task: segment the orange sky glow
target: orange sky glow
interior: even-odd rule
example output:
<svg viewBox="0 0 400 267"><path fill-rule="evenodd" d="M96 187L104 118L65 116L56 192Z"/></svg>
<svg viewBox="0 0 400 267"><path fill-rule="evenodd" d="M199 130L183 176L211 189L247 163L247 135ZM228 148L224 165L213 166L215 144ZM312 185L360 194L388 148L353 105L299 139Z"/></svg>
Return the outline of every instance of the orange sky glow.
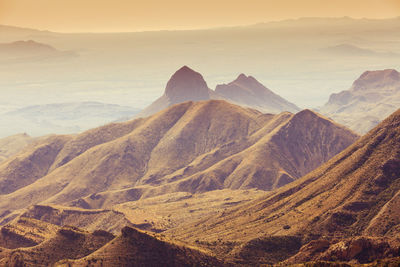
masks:
<svg viewBox="0 0 400 267"><path fill-rule="evenodd" d="M356 18L388 18L400 16L400 0L249 0L245 1L239 0L172 0L168 1L154 0L0 0L0 24L10 25L62 32L104 32L127 31L158 30L191 29L225 26L241 25L303 17L339 17L348 16Z"/></svg>

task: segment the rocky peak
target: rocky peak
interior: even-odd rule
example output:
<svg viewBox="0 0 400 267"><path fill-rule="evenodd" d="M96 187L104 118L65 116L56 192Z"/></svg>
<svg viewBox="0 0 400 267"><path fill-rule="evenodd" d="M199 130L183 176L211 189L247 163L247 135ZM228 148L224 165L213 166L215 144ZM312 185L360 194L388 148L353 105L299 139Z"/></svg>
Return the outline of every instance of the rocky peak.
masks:
<svg viewBox="0 0 400 267"><path fill-rule="evenodd" d="M200 73L196 72L188 67L184 66L174 73L168 82L165 90L165 94L173 103L178 103L191 100L192 101L208 100L210 98L209 93L209 89L205 81Z"/></svg>

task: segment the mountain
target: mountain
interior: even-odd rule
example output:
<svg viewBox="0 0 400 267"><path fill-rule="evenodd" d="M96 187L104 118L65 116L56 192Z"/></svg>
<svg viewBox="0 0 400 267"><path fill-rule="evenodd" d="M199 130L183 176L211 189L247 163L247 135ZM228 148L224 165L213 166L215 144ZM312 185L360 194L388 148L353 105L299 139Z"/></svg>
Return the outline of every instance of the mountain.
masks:
<svg viewBox="0 0 400 267"><path fill-rule="evenodd" d="M345 125L359 133L364 133L374 127L382 120L396 110L400 105L400 73L393 69L386 69L375 71L366 71L355 81L350 89L330 96L328 103L319 109L319 112L332 118L336 121Z"/></svg>
<svg viewBox="0 0 400 267"><path fill-rule="evenodd" d="M0 63L18 63L25 62L25 63L37 61L41 61L51 59L60 59L77 57L76 53L72 51L61 51L47 44L42 43L31 40L23 41L25 40L20 40L9 43L0 43L0 54L2 62Z"/></svg>
<svg viewBox="0 0 400 267"><path fill-rule="evenodd" d="M398 256L400 244L397 239L400 225L399 215L400 211L398 207L400 184L400 111L399 109L367 134L329 161L303 177L269 194L251 202L225 211L220 216L203 218L193 223L171 230L169 234L181 239L203 242L215 240L256 242L257 238L272 236L300 237L304 245L297 256L292 259L291 263L317 260L370 262L380 258Z"/></svg>
<svg viewBox="0 0 400 267"><path fill-rule="evenodd" d="M0 165L0 180L1 184L0 207L1 217L14 216L29 206L37 203L64 205L90 209L98 209L111 208L117 204L160 195L179 192L199 193L222 189L252 189L269 190L280 187L304 175L332 157L354 142L359 137L349 130L309 110L302 111L296 114L286 112L276 115L272 115L234 105L222 100L187 102L173 106L150 117L138 119L122 123L116 123L90 130L76 136L56 136L50 137L23 154L17 155Z"/></svg>
<svg viewBox="0 0 400 267"><path fill-rule="evenodd" d="M228 84L217 85L215 91L218 94L229 101L236 104L250 107L261 111L265 113L279 113L283 111L297 112L301 110L298 107L277 95L260 83L253 77L240 74L237 79L232 82Z"/></svg>
<svg viewBox="0 0 400 267"><path fill-rule="evenodd" d="M127 106L122 106L114 104L109 104L97 102L77 102L75 103L57 103L41 105L28 106L2 114L0 121L0 134L4 136L20 132L26 132L34 136L38 136L50 134L63 134L78 133L88 129L109 123L124 118L128 120L138 113L139 109L134 108ZM18 124L15 123L17 120Z"/></svg>
<svg viewBox="0 0 400 267"><path fill-rule="evenodd" d="M167 84L164 94L139 114L140 117L148 116L153 114L172 105L188 101L198 101L214 99L221 100L226 100L235 104L259 110L263 112L278 113L285 111L296 112L300 110L299 108L274 93L261 84L251 76L248 77L242 74L234 81L226 85L218 85L214 91L208 88L207 84L201 74L193 70L186 66L182 66L170 79Z"/></svg>

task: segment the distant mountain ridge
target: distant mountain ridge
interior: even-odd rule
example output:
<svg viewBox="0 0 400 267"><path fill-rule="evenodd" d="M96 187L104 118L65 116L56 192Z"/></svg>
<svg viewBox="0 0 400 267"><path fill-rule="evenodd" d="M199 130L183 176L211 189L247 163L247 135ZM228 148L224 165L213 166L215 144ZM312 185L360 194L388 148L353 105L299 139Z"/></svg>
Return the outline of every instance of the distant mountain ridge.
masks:
<svg viewBox="0 0 400 267"><path fill-rule="evenodd" d="M106 103L85 101L85 102L54 103L50 104L28 106L4 113L0 118L0 133L6 136L21 132L26 132L33 136L38 136L50 134L63 134L78 133L91 128L99 126L122 119L129 120L141 110L132 107ZM18 125L12 124L16 121L20 121Z"/></svg>
<svg viewBox="0 0 400 267"><path fill-rule="evenodd" d="M176 71L168 82L164 94L141 112L138 116L143 117L151 115L174 104L181 103L187 101L197 101L215 99L220 99L229 101L235 104L256 109L266 113L279 113L284 111L295 112L300 110L297 106L277 95L264 86L251 76L240 74L236 80L228 84L218 85L215 90L209 89L201 74L193 70L186 66L183 67Z"/></svg>
<svg viewBox="0 0 400 267"><path fill-rule="evenodd" d="M386 70L368 71L364 72L358 79L354 81L352 87L345 91L331 95L328 102L318 110L320 112L349 127L359 133L364 133L372 128L382 120L396 110L400 105L400 73L393 69L384 69Z"/></svg>

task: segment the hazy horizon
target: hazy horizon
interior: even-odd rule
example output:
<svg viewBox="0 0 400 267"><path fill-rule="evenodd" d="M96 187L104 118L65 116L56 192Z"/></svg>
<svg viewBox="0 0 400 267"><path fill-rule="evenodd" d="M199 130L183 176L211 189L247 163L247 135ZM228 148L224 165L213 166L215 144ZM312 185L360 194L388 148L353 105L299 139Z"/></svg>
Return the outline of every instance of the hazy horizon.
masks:
<svg viewBox="0 0 400 267"><path fill-rule="evenodd" d="M115 30L117 31L54 31L48 28L37 28L28 26L5 24L0 23L0 26L12 27L31 30L35 30L44 32L48 32L64 34L112 34L135 33L158 32L163 32L186 31L199 31L204 30L223 29L227 28L250 27L260 25L272 25L280 23L301 21L301 20L324 19L348 19L357 21L376 21L393 20L400 19L400 12L398 16L382 18L364 17L338 16L328 16L322 17L318 16L300 17L287 18L278 20L260 21L252 23L244 24L221 25L211 26L205 26L194 28L181 28L159 29L142 29L121 31Z"/></svg>
<svg viewBox="0 0 400 267"><path fill-rule="evenodd" d="M271 0L254 0L247 2L221 0L217 2L209 0L198 2L190 2L177 0L165 2L149 1L130 1L122 0L112 3L103 0L99 1L89 0L83 2L74 0L64 1L38 0L34 1L26 0L0 0L0 24L60 32L127 32L169 30L198 29L233 26L248 25L308 17L344 17L378 19L394 18L400 16L400 2L396 0L339 0L332 2L313 0L306 0L302 1L290 0L275 1Z"/></svg>

